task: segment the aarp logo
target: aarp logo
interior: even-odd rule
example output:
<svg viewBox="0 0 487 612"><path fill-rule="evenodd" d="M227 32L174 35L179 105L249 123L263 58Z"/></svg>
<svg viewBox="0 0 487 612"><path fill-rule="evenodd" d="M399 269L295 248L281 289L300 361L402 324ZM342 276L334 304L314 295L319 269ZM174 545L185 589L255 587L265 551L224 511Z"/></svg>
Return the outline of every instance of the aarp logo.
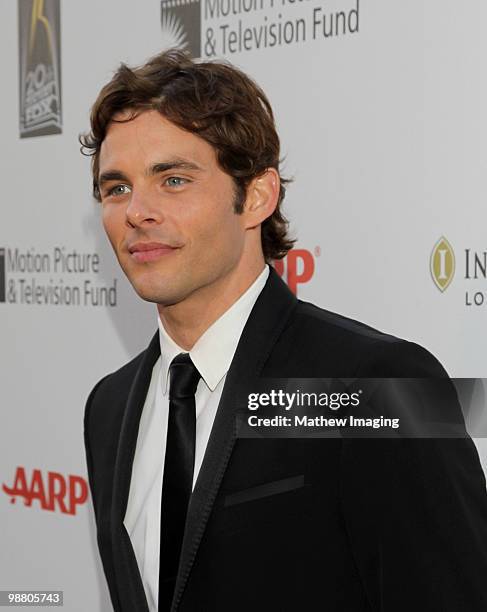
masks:
<svg viewBox="0 0 487 612"><path fill-rule="evenodd" d="M321 252L320 247L316 247L313 253L306 249L291 249L287 254L285 258L279 260L275 260L273 264L276 271L287 283L292 292L297 295L299 285L307 283L313 277L315 269L315 257L320 255Z"/></svg>
<svg viewBox="0 0 487 612"><path fill-rule="evenodd" d="M10 497L10 503L15 504L20 498L25 506L32 507L35 501L40 509L50 511L58 511L65 514L75 515L77 507L87 502L88 495L88 486L86 481L83 477L75 475L65 476L57 472L49 472L43 474L40 469L33 469L30 477L23 466L19 466L16 470L12 487L2 483L2 488L5 494Z"/></svg>

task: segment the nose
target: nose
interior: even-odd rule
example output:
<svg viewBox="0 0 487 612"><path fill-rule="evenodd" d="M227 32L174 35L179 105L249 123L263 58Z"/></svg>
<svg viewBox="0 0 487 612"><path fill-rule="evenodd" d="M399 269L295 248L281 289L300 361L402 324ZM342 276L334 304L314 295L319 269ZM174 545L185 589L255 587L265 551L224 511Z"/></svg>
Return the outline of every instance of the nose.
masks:
<svg viewBox="0 0 487 612"><path fill-rule="evenodd" d="M148 225L161 223L163 219L161 208L152 196L144 190L134 186L126 210L126 223L131 227L136 227L144 225Z"/></svg>

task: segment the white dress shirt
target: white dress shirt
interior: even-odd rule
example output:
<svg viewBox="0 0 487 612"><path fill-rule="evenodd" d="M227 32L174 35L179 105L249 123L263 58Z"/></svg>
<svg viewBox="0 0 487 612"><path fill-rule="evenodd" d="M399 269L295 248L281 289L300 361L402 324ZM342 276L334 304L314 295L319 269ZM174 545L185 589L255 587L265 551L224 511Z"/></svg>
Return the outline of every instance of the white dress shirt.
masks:
<svg viewBox="0 0 487 612"><path fill-rule="evenodd" d="M154 366L151 379L139 425L137 442L132 471L129 495L124 524L130 537L142 579L150 612L158 612L158 603L161 499L169 404L169 367L173 358L180 353L186 352L171 339L158 318L161 349L161 356ZM267 264L261 274L247 290L225 313L207 329L189 352L191 358L201 376L195 395L196 413L196 444L193 489L201 466L227 374L243 329L254 305L267 280L269 269Z"/></svg>

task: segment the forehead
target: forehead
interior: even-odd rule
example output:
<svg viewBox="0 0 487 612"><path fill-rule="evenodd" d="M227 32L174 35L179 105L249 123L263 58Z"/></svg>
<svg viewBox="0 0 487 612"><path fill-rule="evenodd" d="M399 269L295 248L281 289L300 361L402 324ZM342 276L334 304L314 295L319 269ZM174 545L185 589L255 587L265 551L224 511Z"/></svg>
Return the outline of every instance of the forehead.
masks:
<svg viewBox="0 0 487 612"><path fill-rule="evenodd" d="M115 168L128 164L134 169L139 165L144 167L163 161L167 158L178 157L193 161L199 165L208 168L217 166L217 161L215 149L200 137L177 126L155 110L149 110L140 113L135 118L130 119L131 114L127 111L117 114L107 128L106 136L101 145L99 161L100 173L109 168Z"/></svg>

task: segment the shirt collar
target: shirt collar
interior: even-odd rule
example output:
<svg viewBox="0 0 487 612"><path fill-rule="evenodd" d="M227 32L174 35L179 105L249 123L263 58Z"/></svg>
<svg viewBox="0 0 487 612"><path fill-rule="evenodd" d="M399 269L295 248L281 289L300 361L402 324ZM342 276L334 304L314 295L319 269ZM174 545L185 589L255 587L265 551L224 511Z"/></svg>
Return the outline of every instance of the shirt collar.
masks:
<svg viewBox="0 0 487 612"><path fill-rule="evenodd" d="M189 352L192 360L209 389L213 391L228 371L238 344L241 334L253 307L268 278L270 266L266 265L264 269L254 282L237 301L210 326L198 340ZM158 316L159 334L161 349L162 373L162 387L164 395L168 393L169 375L169 367L174 357L182 352L187 352L174 341L165 330Z"/></svg>

